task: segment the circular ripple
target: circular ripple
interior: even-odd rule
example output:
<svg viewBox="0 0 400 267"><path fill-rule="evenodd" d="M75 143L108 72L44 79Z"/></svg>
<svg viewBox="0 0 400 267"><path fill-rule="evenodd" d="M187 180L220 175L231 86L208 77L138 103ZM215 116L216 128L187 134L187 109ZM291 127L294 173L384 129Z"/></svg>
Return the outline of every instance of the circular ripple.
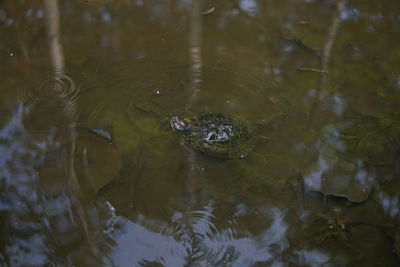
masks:
<svg viewBox="0 0 400 267"><path fill-rule="evenodd" d="M39 86L28 88L21 93L21 99L24 103L33 104L37 102L46 103L63 103L65 109L68 109L76 104L78 97L79 93L79 89L74 82L68 75L64 74L56 73L52 78L44 80Z"/></svg>

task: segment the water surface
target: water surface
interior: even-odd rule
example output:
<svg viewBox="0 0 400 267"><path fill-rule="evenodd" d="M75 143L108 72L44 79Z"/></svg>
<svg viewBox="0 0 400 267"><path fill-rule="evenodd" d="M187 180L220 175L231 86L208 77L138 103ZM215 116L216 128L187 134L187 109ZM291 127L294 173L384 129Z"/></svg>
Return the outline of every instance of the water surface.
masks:
<svg viewBox="0 0 400 267"><path fill-rule="evenodd" d="M209 1L137 1L117 0L57 1L7 0L0 3L0 91L2 95L0 111L0 264L6 266L303 266L398 266L400 251L399 209L400 201L400 127L399 10L400 4L395 1L315 1L311 0L259 1L255 0ZM222 159L199 153L184 145L177 134L171 130L167 119L174 112L184 110L192 112L224 113L242 117L253 126L257 144L249 156L241 159Z"/></svg>

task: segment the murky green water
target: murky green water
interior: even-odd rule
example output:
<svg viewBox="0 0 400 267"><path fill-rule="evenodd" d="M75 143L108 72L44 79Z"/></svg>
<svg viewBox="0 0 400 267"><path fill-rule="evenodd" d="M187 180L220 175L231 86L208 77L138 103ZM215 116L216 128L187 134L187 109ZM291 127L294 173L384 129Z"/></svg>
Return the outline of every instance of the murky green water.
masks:
<svg viewBox="0 0 400 267"><path fill-rule="evenodd" d="M240 0L224 1L91 0L71 1L35 0L6 0L0 2L0 125L0 266L384 266L400 266L400 64L400 4L395 1ZM227 159L208 156L184 145L178 134L172 131L168 121L172 112L183 111L232 114L245 119L254 128L255 148L246 158Z"/></svg>

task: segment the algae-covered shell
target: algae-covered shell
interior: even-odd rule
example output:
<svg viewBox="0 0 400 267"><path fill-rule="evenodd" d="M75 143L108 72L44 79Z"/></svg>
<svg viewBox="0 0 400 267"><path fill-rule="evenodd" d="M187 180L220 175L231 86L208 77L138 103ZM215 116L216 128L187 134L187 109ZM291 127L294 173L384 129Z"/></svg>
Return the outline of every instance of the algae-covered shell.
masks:
<svg viewBox="0 0 400 267"><path fill-rule="evenodd" d="M173 114L170 120L171 127L182 135L184 143L195 150L209 155L224 158L245 158L254 148L255 138L253 135L252 127L242 118L232 115L220 113L200 113L196 115L187 112Z"/></svg>

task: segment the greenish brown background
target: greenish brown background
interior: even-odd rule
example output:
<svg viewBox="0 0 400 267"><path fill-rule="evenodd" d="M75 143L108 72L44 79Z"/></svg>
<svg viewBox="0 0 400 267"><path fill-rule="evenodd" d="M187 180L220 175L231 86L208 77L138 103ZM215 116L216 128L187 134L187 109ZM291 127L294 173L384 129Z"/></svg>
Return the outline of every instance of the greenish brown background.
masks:
<svg viewBox="0 0 400 267"><path fill-rule="evenodd" d="M45 1L27 0L2 0L0 4L0 223L0 265L9 266L219 266L398 266L400 250L399 210L400 200L400 47L400 2L388 0L378 1L256 0L208 1L171 0L59 1L60 43L65 64L62 75L54 75ZM200 154L183 146L168 125L168 117L172 112L186 109L195 112L221 112L245 117L256 129L255 135L260 142L246 159L219 159Z"/></svg>

